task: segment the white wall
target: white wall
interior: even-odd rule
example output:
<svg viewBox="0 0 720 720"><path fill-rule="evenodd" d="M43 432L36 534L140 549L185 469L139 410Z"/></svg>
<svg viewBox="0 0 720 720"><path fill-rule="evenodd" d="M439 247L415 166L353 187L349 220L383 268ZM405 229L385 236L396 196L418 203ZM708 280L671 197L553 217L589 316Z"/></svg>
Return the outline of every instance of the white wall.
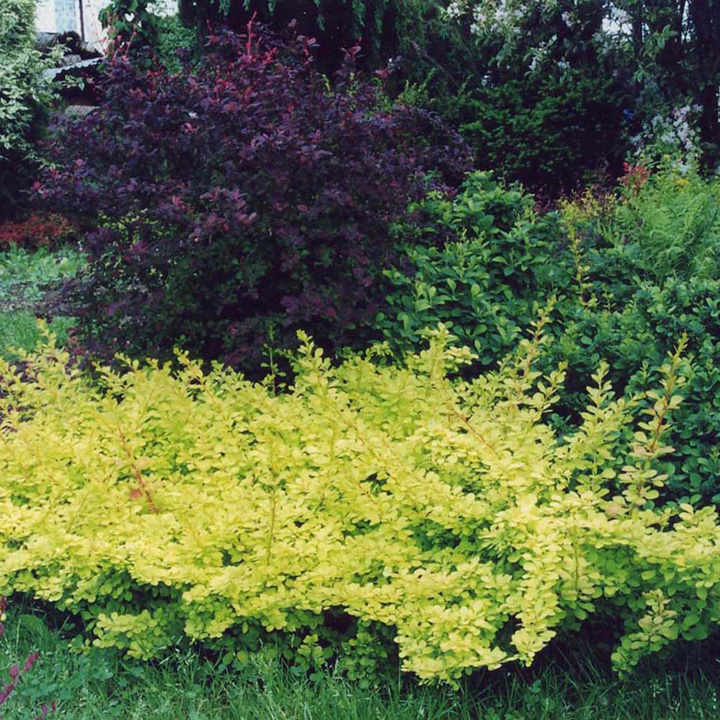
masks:
<svg viewBox="0 0 720 720"><path fill-rule="evenodd" d="M36 27L38 31L47 32L64 32L70 30L74 30L76 26L77 4L74 0L38 0L36 7Z"/></svg>
<svg viewBox="0 0 720 720"><path fill-rule="evenodd" d="M40 32L58 32L74 31L80 34L80 17L79 8L82 1L86 42L101 49L103 44L104 36L98 17L100 10L109 4L109 0L38 0L36 8L36 30ZM177 13L177 0L155 0L150 7L152 11L160 15L171 15Z"/></svg>
<svg viewBox="0 0 720 720"><path fill-rule="evenodd" d="M69 31L74 31L80 34L80 0L38 0L36 8L36 30L40 32L48 32L59 33ZM103 36L102 30L98 17L100 10L107 5L109 0L82 0L86 42L91 45L101 45Z"/></svg>

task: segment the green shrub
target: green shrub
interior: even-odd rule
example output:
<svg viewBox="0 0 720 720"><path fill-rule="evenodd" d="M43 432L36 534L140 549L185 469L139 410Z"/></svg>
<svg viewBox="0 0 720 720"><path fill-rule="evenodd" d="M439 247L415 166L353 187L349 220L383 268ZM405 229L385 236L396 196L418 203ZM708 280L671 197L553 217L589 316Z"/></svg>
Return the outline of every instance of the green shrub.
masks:
<svg viewBox="0 0 720 720"><path fill-rule="evenodd" d="M493 180L489 173L477 172L469 175L459 193L454 198L436 194L416 208L417 226L414 245L406 249L412 270L395 268L386 273L393 287L386 298L391 311L379 314L376 324L393 350L400 353L420 342L425 329L443 323L477 354L476 367L491 368L514 347L537 313L538 305L545 305L556 290L570 284L572 277L572 257L558 248L558 239L561 229L557 215L536 216L532 209L532 197L514 188L508 188ZM434 247L428 244L431 239L448 241L443 247Z"/></svg>
<svg viewBox="0 0 720 720"><path fill-rule="evenodd" d="M555 212L539 217L525 211L505 220L504 229L485 208L489 194L502 192L510 204L513 192L471 182L454 200L435 197L424 206L426 234L450 240L443 248L415 248L408 251L412 269L397 268L388 273L394 288L387 300L395 312L382 314L376 322L395 352L416 346L424 328L447 322L459 340L479 353L476 368L493 367L511 348L537 307L557 295L549 333L553 339L544 349L538 366L546 370L567 362L567 379L555 409L554 423L565 430L580 421L590 378L601 360L609 363L611 380L616 391L634 393L657 382L657 371L679 336L686 334L695 369L686 389L688 400L678 412L669 442L674 448L662 499L697 504L720 503L720 395L720 336L718 252L720 245L716 183L666 170L649 175L637 168L627 176L621 193L608 197L587 196L562 206L561 217Z"/></svg>
<svg viewBox="0 0 720 720"><path fill-rule="evenodd" d="M171 72L180 72L183 64L178 56L179 51L188 50L192 51L196 50L198 43L198 34L196 28L185 27L177 16L168 16L166 17L157 17L155 21L158 31L155 48L158 60Z"/></svg>
<svg viewBox="0 0 720 720"><path fill-rule="evenodd" d="M666 469L668 476L662 496L666 501L720 504L720 392L720 281L697 278L687 280L671 278L661 287L649 282L637 282L628 293L628 297L612 309L596 306L567 305L553 332L555 340L547 346L540 367L551 367L558 362L567 362L569 369L565 391L558 405L559 421L573 424L585 403L585 383L594 366L603 359L611 364L610 377L617 391L632 393L654 382L664 353L682 333L687 333L689 350L693 359L693 372L685 388L686 400L675 416L673 429L668 441L674 450L669 457L671 462Z"/></svg>
<svg viewBox="0 0 720 720"><path fill-rule="evenodd" d="M403 99L438 112L445 121L457 128L474 150L478 167L494 171L508 181L518 181L544 199L556 198L590 182L611 180L622 174L623 160L631 148L627 138L634 100L617 59L591 59L587 56L571 58L563 57L564 50L543 68L528 69L529 56L522 51L508 56L508 45L500 38L489 35L481 40L454 23L436 22L429 18L424 42L414 48L405 62L398 63L398 73L407 81L402 93Z"/></svg>
<svg viewBox="0 0 720 720"><path fill-rule="evenodd" d="M209 375L181 355L181 370L131 364L122 375L102 369L102 387L93 386L51 345L27 361L23 377L7 363L1 364L0 501L0 592L26 592L82 617L95 645L125 648L134 656L149 657L188 636L225 653L226 661L243 664L252 653L281 654L299 668L317 667L336 657L352 678L383 664L397 651L405 669L425 679L455 681L474 668L494 668L511 661L528 662L557 635L577 628L587 618L622 630L614 660L620 669L677 638L704 638L720 617L720 584L716 576L720 530L714 509L654 509L653 501L663 480L656 461L665 451L664 435L685 371L677 353L664 365L660 389L649 396L654 408L625 443L623 429L632 430L632 402L614 399L604 368L596 373L580 429L560 437L542 420L562 384L562 372L543 378L531 368L542 344L542 318L532 341L521 342L515 361L472 382L447 380L469 357L469 351L447 349L448 330L439 329L427 350L407 357L404 366L386 366L380 350L334 367L307 341L298 357L295 385L277 396L269 384L253 384L219 365Z"/></svg>
<svg viewBox="0 0 720 720"><path fill-rule="evenodd" d="M485 86L474 82L471 91L462 93L447 103L445 113L457 123L463 136L476 149L478 162L482 168L493 169L509 180L521 182L533 191L554 197L583 185L599 174L608 173L613 177L620 175L627 144L624 138L622 109L628 102L615 79L589 73L586 69L549 74L542 77L505 77L502 81Z"/></svg>
<svg viewBox="0 0 720 720"><path fill-rule="evenodd" d="M34 12L36 0L4 0L0 5L0 109L0 217L12 214L21 200L19 193L29 185L38 160L34 142L38 138L45 113L54 96L49 79L42 72L51 65L51 59L43 57L35 48Z"/></svg>

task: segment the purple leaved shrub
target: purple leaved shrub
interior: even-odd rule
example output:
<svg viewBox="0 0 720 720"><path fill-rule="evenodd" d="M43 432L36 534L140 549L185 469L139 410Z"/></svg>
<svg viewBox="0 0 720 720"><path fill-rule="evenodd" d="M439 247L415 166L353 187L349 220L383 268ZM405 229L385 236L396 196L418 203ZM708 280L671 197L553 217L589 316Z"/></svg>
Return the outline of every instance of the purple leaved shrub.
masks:
<svg viewBox="0 0 720 720"><path fill-rule="evenodd" d="M98 111L59 127L49 148L53 165L35 186L35 192L50 208L72 215L90 229L85 238L89 269L71 288L79 301L79 331L86 352L166 355L178 344L201 356L257 371L270 328L276 345L287 346L301 327L329 349L362 344L371 337L370 323L383 304L386 289L381 270L397 257L396 229L408 221L407 205L434 187L452 190L471 166L469 149L432 114L414 108L382 105L374 83L359 79L352 69L359 47L349 49L344 68L331 82L313 65L313 39L302 36L281 38L251 23L243 35L224 30L210 36L203 60L173 75L160 66L148 71L122 51L108 61L103 82L104 99Z"/></svg>

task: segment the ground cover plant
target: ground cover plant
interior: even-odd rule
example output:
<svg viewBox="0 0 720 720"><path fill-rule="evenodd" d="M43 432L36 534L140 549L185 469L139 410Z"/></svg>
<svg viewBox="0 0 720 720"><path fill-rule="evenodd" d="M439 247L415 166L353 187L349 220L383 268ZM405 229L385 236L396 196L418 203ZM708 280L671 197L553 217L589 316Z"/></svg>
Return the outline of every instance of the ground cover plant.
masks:
<svg viewBox="0 0 720 720"><path fill-rule="evenodd" d="M70 246L65 246L52 250L41 249L36 251L31 251L16 247L0 252L0 295L3 309L11 309L31 307L45 296L48 288L58 287L78 272L84 263L83 253Z"/></svg>
<svg viewBox="0 0 720 720"><path fill-rule="evenodd" d="M37 325L38 318L34 313L26 311L18 311L4 312L0 311L0 355L7 359L19 360L20 356L19 351L31 352L41 341L43 336ZM74 320L70 317L58 316L49 320L48 325L56 335L59 342L63 343L67 341L70 336Z"/></svg>
<svg viewBox="0 0 720 720"><path fill-rule="evenodd" d="M211 37L203 62L174 75L161 68L143 71L120 51L109 64L104 83L105 98L99 110L65 127L51 148L55 164L35 190L45 205L71 214L81 208L85 224L95 229L86 236L89 270L72 293L85 302L79 318L88 349L111 356L117 349L137 355L147 351L169 355L177 342L205 358L215 358L257 369L270 326L278 347L291 345L298 327L310 328L319 342L333 348L366 341L371 319L385 299L382 269L396 254L392 228L404 218L406 205L434 186L447 188L460 181L469 164L468 148L429 113L402 106L389 110L379 104L376 87L354 76L351 63L359 48L348 49L346 70L331 83L314 68L311 38L299 36L284 41L251 24L243 36L223 31Z"/></svg>

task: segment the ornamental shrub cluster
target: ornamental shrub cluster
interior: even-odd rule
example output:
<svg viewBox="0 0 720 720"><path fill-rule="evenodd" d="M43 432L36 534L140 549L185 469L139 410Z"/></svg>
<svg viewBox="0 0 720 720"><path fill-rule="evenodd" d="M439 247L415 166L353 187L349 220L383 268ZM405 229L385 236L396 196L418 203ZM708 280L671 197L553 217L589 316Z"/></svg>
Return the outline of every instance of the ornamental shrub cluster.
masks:
<svg viewBox="0 0 720 720"><path fill-rule="evenodd" d="M305 336L296 361L294 384L278 395L271 382L253 383L220 364L208 373L181 353L175 372L168 365L129 363L122 374L102 367L100 387L90 383L51 343L20 370L2 362L0 457L0 593L25 592L83 618L88 643L127 649L131 655L150 658L186 639L200 641L240 667L254 651L278 655L305 670L334 662L355 678L399 656L403 668L424 679L454 682L476 668L496 668L513 661L528 663L553 639L591 620L618 631L614 663L621 670L677 638L703 639L720 620L720 528L714 508L656 506L667 429L686 375L682 344L660 369L660 385L645 396L650 408L636 415L640 398L615 398L604 366L595 374L578 429L559 435L544 418L563 385L562 369L543 377L533 367L543 345L543 316L501 371L466 381L448 379L473 357L469 350L450 348L448 329L438 328L427 349L389 365L383 345L334 367Z"/></svg>
<svg viewBox="0 0 720 720"><path fill-rule="evenodd" d="M15 213L22 200L20 192L29 187L32 174L37 168L38 154L34 144L39 138L44 117L54 96L48 79L43 76L43 71L52 63L35 49L35 37L34 22L35 0L4 0L0 6L0 119L0 220Z"/></svg>
<svg viewBox="0 0 720 720"><path fill-rule="evenodd" d="M43 247L52 247L68 240L74 233L74 228L66 218L56 214L33 213L22 221L7 221L0 223L0 250L4 250L10 247L38 248Z"/></svg>
<svg viewBox="0 0 720 720"><path fill-rule="evenodd" d="M140 356L147 351L168 355L177 341L201 356L257 369L269 333L280 347L292 343L297 327L311 327L318 342L330 348L366 341L369 323L384 303L385 284L381 269L397 259L394 230L405 218L407 204L433 188L448 190L460 182L471 161L466 145L430 113L401 106L389 110L379 106L375 85L360 81L351 68L358 47L348 49L346 69L331 84L314 66L311 38L299 36L283 40L250 23L242 36L225 31L212 36L201 64L174 74L159 66L147 72L121 51L107 65L102 106L86 118L65 124L50 147L55 167L47 172L35 190L47 207L78 215L92 230L85 239L90 271L72 293L86 304L80 320L87 349L111 356L117 349Z"/></svg>
<svg viewBox="0 0 720 720"><path fill-rule="evenodd" d="M693 373L685 389L687 400L677 413L669 442L672 447L662 499L699 505L720 503L720 322L718 257L720 253L720 187L691 173L683 175L672 169L630 168L616 194L600 196L589 194L561 206L561 210L540 216L528 209L509 222L492 213L489 203L518 205L517 190L492 183L486 175L473 175L455 198L434 198L423 204L424 228L448 240L443 248L416 247L407 251L414 267L387 271L394 288L387 298L393 312L380 314L377 324L396 353L417 345L424 328L446 322L459 339L478 354L473 371L494 367L515 344L537 308L555 297L548 342L538 362L545 371L567 362L567 378L554 410L554 424L565 429L578 422L586 402L586 387L599 362L609 362L609 378L617 391L632 394L657 382L663 359L684 332L688 338L688 351L693 359Z"/></svg>

